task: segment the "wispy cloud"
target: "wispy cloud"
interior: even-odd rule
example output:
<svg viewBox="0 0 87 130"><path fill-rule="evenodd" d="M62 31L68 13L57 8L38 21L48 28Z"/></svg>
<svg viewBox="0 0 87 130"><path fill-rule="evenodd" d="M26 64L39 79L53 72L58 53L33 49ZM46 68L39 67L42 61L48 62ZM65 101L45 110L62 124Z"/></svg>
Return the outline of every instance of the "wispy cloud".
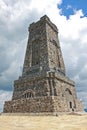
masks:
<svg viewBox="0 0 87 130"><path fill-rule="evenodd" d="M67 5L66 9L72 9L72 6L71 5Z"/></svg>

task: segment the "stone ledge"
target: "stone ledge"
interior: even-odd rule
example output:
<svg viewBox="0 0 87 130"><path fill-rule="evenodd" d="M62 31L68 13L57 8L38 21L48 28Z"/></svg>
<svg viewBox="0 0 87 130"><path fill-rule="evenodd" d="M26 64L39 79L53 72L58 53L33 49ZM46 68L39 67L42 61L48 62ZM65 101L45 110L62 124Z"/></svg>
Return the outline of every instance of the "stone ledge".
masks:
<svg viewBox="0 0 87 130"><path fill-rule="evenodd" d="M81 115L79 116L83 115L87 115L87 113L83 111L78 111L80 112L48 112L34 113L0 113L1 116L55 116L68 115Z"/></svg>

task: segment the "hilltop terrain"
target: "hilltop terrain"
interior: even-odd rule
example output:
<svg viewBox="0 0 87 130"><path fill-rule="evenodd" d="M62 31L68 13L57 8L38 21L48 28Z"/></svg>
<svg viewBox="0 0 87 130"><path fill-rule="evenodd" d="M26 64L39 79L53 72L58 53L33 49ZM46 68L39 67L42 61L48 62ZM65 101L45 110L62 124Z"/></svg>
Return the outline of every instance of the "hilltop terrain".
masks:
<svg viewBox="0 0 87 130"><path fill-rule="evenodd" d="M83 115L79 114L75 115L77 114L73 115L67 115L51 116L11 116L1 115L0 118L0 130L87 130L87 115L85 114Z"/></svg>

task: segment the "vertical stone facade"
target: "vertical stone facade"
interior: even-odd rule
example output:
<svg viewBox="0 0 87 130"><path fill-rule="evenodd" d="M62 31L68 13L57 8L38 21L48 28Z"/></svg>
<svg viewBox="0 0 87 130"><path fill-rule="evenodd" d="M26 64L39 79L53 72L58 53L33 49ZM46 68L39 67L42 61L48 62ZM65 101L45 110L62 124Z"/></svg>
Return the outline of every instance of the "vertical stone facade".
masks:
<svg viewBox="0 0 87 130"><path fill-rule="evenodd" d="M14 112L12 113L19 112L30 112L28 113L35 112L33 113L49 112L53 113L54 112L62 112L79 111L83 111L83 109L82 102L77 99L77 97L75 87L75 83L66 76L65 67L59 42L58 37L58 30L56 26L51 22L49 18L45 15L37 22L31 24L29 28L29 35L26 53L25 58L22 75L18 80L14 81L14 90L13 94L12 101L5 102L4 108L3 112Z"/></svg>

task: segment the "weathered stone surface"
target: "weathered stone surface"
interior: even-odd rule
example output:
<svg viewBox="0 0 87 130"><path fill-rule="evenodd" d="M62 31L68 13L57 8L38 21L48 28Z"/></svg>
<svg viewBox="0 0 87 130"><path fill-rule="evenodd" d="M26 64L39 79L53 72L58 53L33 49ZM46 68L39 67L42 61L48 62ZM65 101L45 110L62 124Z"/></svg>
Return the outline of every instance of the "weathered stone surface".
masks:
<svg viewBox="0 0 87 130"><path fill-rule="evenodd" d="M14 81L14 90L13 94L12 101L5 102L4 109L3 111L7 113L12 112L12 113L19 112L27 112L31 113L32 112L36 113L40 112L62 112L79 111L83 111L83 109L82 102L77 99L77 97L75 87L75 83L67 77L66 77L64 61L63 60L62 54L58 38L58 31L57 27L53 24L47 16L43 16L38 22L34 23L31 24L29 28L29 36L27 48L25 58L22 76L17 79L19 80Z"/></svg>

